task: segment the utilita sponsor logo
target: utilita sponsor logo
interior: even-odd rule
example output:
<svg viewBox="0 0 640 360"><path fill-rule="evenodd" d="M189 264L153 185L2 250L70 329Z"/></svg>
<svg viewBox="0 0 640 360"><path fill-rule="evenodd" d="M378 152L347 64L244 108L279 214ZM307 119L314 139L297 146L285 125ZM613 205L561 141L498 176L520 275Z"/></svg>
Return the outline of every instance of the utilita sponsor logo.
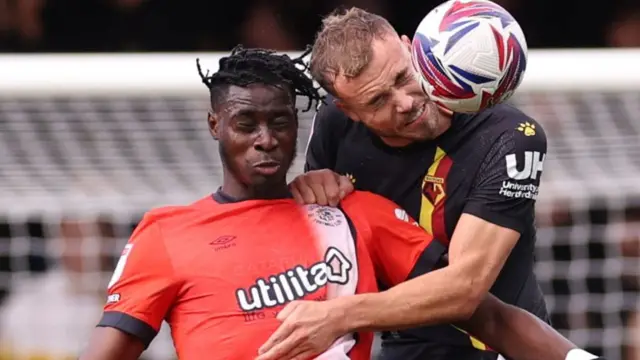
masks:
<svg viewBox="0 0 640 360"><path fill-rule="evenodd" d="M314 293L329 283L344 285L349 282L349 272L354 266L341 251L333 247L328 247L323 260L307 268L299 265L280 273L257 279L255 285L237 290L236 295L237 302L240 308L245 311L254 311L279 306Z"/></svg>

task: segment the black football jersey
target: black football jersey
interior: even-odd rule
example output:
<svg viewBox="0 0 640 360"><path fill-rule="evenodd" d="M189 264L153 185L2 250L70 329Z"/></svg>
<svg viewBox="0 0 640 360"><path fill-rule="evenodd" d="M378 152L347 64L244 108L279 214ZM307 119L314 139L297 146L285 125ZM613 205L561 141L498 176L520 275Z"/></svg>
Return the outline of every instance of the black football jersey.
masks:
<svg viewBox="0 0 640 360"><path fill-rule="evenodd" d="M305 171L329 168L351 179L356 189L377 193L399 204L426 230L447 244L461 215L467 213L519 232L521 236L490 292L502 300L527 310L548 322L548 315L543 296L534 274L534 248L536 237L534 218L534 207L547 148L546 138L543 128L535 121L511 106L502 104L476 114L455 114L450 128L436 140L416 143L400 148L390 147L363 125L352 121L333 104L333 99L329 98L326 105L321 105L315 118L312 132L307 148ZM383 334L383 358L398 360L425 359L437 360L496 359L496 354L487 351L482 343L450 325L441 325Z"/></svg>

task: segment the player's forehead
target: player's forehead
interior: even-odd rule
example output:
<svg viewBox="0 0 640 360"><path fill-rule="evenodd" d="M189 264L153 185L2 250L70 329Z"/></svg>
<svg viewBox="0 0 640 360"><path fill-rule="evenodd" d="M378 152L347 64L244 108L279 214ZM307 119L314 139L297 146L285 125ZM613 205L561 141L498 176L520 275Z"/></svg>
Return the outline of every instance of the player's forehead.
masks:
<svg viewBox="0 0 640 360"><path fill-rule="evenodd" d="M356 77L349 79L339 76L335 82L335 87L340 98L346 101L355 101L359 103L366 103L377 95L386 91L393 87L399 77L405 75L410 69L410 56L397 35L393 34L380 39L374 39L371 45L372 49L372 55L371 60L366 68Z"/></svg>
<svg viewBox="0 0 640 360"><path fill-rule="evenodd" d="M237 86L233 85L228 88L226 99L226 112L232 116L242 113L262 113L266 114L275 113L293 113L295 108L295 98L287 87L262 84L253 84L246 86Z"/></svg>

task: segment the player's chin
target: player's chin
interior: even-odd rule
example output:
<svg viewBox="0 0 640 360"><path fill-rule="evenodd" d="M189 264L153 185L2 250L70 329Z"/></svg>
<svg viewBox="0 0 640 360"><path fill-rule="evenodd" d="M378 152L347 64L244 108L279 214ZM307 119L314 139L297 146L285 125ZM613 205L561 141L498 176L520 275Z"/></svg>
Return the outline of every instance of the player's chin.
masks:
<svg viewBox="0 0 640 360"><path fill-rule="evenodd" d="M289 165L288 167L286 164L277 164L279 165L256 167L251 168L251 182L256 185L267 184L276 184L282 182L286 182L286 177Z"/></svg>
<svg viewBox="0 0 640 360"><path fill-rule="evenodd" d="M251 184L256 185L275 184L279 182L286 182L286 173L282 174L279 169L275 172L271 172L271 170L267 171L258 169L258 170L252 172L251 177Z"/></svg>
<svg viewBox="0 0 640 360"><path fill-rule="evenodd" d="M423 122L424 123L416 124L410 128L402 129L404 130L400 132L402 137L412 141L424 141L433 140L436 136L435 132L431 128L429 125Z"/></svg>

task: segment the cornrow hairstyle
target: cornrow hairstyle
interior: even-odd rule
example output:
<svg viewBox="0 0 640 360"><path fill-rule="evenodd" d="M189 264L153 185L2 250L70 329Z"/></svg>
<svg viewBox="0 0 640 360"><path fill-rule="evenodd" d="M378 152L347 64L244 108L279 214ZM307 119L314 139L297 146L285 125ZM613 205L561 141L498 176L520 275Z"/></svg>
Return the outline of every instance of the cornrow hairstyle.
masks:
<svg viewBox="0 0 640 360"><path fill-rule="evenodd" d="M210 75L203 72L198 58L196 62L199 74L203 82L210 92L212 106L217 105L220 100L224 98L225 92L229 86L238 86L245 87L252 84L264 84L279 87L285 87L291 92L295 99L297 95L307 97L309 101L305 112L310 110L313 102L322 102L322 97L311 79L306 73L309 65L302 59L311 52L311 46L307 48L301 56L293 59L285 54L278 55L274 51L257 48L246 49L239 45L231 51L231 56L220 58L218 71Z"/></svg>

